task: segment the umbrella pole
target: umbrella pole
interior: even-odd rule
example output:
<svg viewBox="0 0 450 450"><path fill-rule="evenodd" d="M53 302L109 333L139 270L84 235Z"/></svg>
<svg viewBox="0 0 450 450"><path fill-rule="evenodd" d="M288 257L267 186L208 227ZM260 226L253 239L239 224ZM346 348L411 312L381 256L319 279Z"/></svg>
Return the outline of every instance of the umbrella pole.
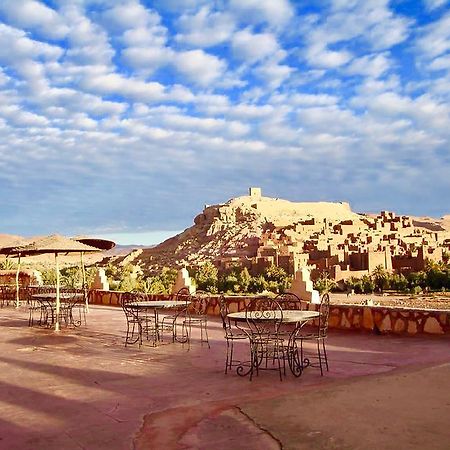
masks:
<svg viewBox="0 0 450 450"><path fill-rule="evenodd" d="M19 282L20 266L20 252L18 255L18 265L16 275L16 308L19 308L20 302Z"/></svg>
<svg viewBox="0 0 450 450"><path fill-rule="evenodd" d="M81 252L81 264L82 276L82 280L83 296L84 294L86 312L89 312L88 296L87 291L87 285L85 268L83 259L84 253L85 252Z"/></svg>
<svg viewBox="0 0 450 450"><path fill-rule="evenodd" d="M60 317L60 277L59 268L58 257L58 253L55 253L56 278L56 313L55 330L57 333L60 329L60 325L59 321Z"/></svg>

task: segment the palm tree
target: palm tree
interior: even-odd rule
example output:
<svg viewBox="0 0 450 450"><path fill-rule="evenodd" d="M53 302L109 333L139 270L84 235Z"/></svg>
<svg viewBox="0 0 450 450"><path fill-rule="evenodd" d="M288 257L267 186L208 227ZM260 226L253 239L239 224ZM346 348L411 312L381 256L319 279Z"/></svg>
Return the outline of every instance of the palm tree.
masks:
<svg viewBox="0 0 450 450"><path fill-rule="evenodd" d="M374 281L376 288L382 293L387 284L387 282L389 278L389 274L384 268L381 264L375 267L376 268L372 271L371 275Z"/></svg>

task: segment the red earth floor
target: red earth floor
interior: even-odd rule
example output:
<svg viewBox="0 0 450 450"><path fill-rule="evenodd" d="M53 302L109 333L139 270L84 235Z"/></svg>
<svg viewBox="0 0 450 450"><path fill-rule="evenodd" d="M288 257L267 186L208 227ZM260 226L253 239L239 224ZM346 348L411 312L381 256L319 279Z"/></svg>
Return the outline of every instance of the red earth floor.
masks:
<svg viewBox="0 0 450 450"><path fill-rule="evenodd" d="M27 309L0 308L0 449L10 450L135 449L372 449L448 449L450 443L450 339L446 337L407 337L383 336L350 332L331 332L328 341L330 371L322 377L317 369L308 368L299 379L289 375L280 383L277 372L262 372L251 381L232 372L224 375L225 343L220 322L214 317L209 322L211 349L195 340L189 351L181 344L165 343L155 347L149 345L124 347L125 318L120 308L93 306L90 311L87 325L76 329L64 329L59 333L40 327L29 328ZM236 357L245 358L248 350L243 344Z"/></svg>

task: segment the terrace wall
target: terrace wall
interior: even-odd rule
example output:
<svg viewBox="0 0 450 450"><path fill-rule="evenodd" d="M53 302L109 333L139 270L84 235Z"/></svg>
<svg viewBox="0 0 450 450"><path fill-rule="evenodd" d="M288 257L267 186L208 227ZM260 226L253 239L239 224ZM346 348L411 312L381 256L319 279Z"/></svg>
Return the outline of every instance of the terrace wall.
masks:
<svg viewBox="0 0 450 450"><path fill-rule="evenodd" d="M329 328L350 330L367 331L382 334L416 335L420 334L441 335L450 335L450 311L440 310L396 308L380 306L346 305L330 305ZM119 306L119 302L122 292L116 291L102 291L96 290L90 292L90 303L102 305ZM244 310L248 297L231 296L226 298L231 312ZM219 316L218 296L212 295L209 304L208 314ZM149 300L164 300L171 299L172 295L161 295L149 295ZM318 305L309 303L308 310L318 310Z"/></svg>

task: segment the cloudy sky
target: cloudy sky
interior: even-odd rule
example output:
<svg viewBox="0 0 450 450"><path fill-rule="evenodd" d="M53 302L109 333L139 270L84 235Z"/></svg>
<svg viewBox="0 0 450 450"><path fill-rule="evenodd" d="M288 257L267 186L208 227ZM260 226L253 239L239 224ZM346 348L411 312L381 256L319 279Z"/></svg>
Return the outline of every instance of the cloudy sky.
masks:
<svg viewBox="0 0 450 450"><path fill-rule="evenodd" d="M261 186L265 195L297 201L348 201L356 212L375 212L386 209L406 214L441 216L450 210L450 3L445 0L226 0L154 0L0 0L0 233L31 235L52 233L114 235L122 242L147 243L189 226L205 204L226 202L229 198L246 194L249 186Z"/></svg>

